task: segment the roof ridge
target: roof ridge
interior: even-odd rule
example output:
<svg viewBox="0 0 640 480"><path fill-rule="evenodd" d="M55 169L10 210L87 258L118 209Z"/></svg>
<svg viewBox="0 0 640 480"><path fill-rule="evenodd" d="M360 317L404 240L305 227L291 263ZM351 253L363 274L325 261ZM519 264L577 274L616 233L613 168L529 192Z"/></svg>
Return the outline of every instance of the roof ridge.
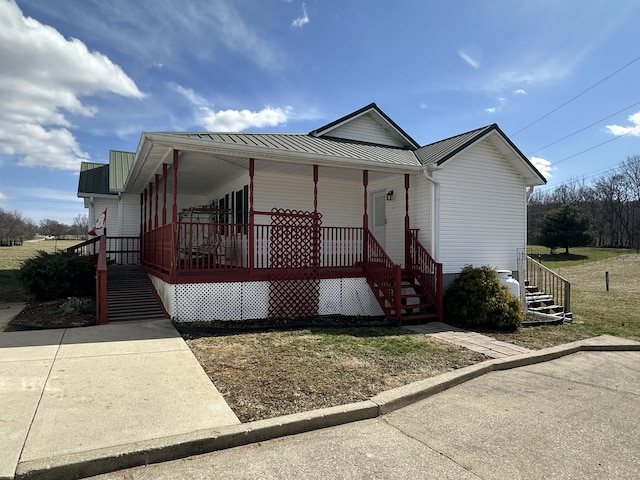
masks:
<svg viewBox="0 0 640 480"><path fill-rule="evenodd" d="M183 131L179 132L171 131L158 131L154 132L144 132L151 134L159 134L182 135L265 135L281 135L304 136L308 136L308 133L296 132L234 132L212 131Z"/></svg>

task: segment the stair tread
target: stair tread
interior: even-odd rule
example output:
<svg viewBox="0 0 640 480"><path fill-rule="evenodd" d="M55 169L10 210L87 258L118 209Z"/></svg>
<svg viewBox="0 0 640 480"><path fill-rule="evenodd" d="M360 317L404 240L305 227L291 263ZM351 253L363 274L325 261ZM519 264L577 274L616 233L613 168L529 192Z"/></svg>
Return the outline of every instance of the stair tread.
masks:
<svg viewBox="0 0 640 480"><path fill-rule="evenodd" d="M536 311L553 310L557 309L561 309L565 308L561 305L547 305L549 306L545 306L535 307L529 308L529 310Z"/></svg>

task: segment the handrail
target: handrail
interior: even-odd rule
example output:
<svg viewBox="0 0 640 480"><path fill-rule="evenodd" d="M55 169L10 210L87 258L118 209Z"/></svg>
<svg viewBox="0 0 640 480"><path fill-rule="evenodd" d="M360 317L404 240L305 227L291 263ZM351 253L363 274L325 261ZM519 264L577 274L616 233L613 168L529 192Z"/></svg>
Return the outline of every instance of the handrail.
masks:
<svg viewBox="0 0 640 480"><path fill-rule="evenodd" d="M75 254L85 256L93 256L98 255L94 248L94 253L89 254L89 247L99 242L101 237L95 237L85 241L67 248L67 253L71 254Z"/></svg>
<svg viewBox="0 0 640 480"><path fill-rule="evenodd" d="M107 259L106 240L104 236L100 236L99 239L99 247L97 264L96 269L96 323L100 325L108 323L107 304Z"/></svg>
<svg viewBox="0 0 640 480"><path fill-rule="evenodd" d="M421 244L411 229L406 232L407 239L406 252L406 267L430 296L436 304L436 308L439 322L443 320L443 264L435 261L423 245Z"/></svg>
<svg viewBox="0 0 640 480"><path fill-rule="evenodd" d="M141 249L139 236L106 236L106 254L110 261L114 261L119 264L134 264L138 263ZM98 254L98 248L94 246L105 236L98 236L67 248L67 253L80 255L95 258Z"/></svg>
<svg viewBox="0 0 640 480"><path fill-rule="evenodd" d="M364 270L369 284L376 293L376 297L388 320L399 320L401 315L401 266L395 264L369 230L365 226L364 230L365 252L365 259L363 263Z"/></svg>
<svg viewBox="0 0 640 480"><path fill-rule="evenodd" d="M538 287L539 291L552 295L554 299L554 303L563 307L564 314L571 313L570 289L571 283L560 275L535 260L527 254L526 259L526 266L525 279L529 285L534 285Z"/></svg>

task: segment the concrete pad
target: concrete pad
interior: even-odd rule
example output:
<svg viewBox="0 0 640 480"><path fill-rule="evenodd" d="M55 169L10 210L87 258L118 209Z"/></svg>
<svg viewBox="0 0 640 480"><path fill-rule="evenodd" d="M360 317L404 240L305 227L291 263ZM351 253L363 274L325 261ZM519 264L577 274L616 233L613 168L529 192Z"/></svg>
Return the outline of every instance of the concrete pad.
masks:
<svg viewBox="0 0 640 480"><path fill-rule="evenodd" d="M581 352L546 363L522 368L522 370L554 378L575 382L626 392L640 396L640 365L639 360L640 356L638 352ZM617 365L614 372L611 368L611 363Z"/></svg>
<svg viewBox="0 0 640 480"><path fill-rule="evenodd" d="M168 319L154 321L118 323L80 328L68 329L65 334L57 358L73 358L106 355L117 355L141 353L148 353L179 350L188 351L190 350Z"/></svg>
<svg viewBox="0 0 640 480"><path fill-rule="evenodd" d="M628 352L621 356L599 353L585 353L539 365L491 373L388 415L389 423L484 479L518 478L523 479L555 478L570 479L599 478L636 478L640 453L640 397L629 384L640 384L640 370L632 366L640 363L640 353ZM619 373L621 380L614 382L601 376L617 377Z"/></svg>
<svg viewBox="0 0 640 480"><path fill-rule="evenodd" d="M8 361L0 361L0 478L13 478L17 463L38 405L42 392L53 361L51 358L46 360Z"/></svg>
<svg viewBox="0 0 640 480"><path fill-rule="evenodd" d="M122 472L95 477L93 480L123 478L132 480L189 478L194 479L225 478L230 480L263 478L324 480L328 478L359 479L404 478L477 480L477 477L458 465L387 424L382 420L374 419L278 439L267 443L254 444L182 460L127 470L125 478Z"/></svg>
<svg viewBox="0 0 640 480"><path fill-rule="evenodd" d="M3 332L0 336L0 362L19 362L33 360L42 360L55 358L61 340L64 334L64 330L59 329L57 330L46 330L14 332Z"/></svg>
<svg viewBox="0 0 640 480"><path fill-rule="evenodd" d="M86 451L179 434L201 429L240 423L237 418L208 378L191 352L186 349L151 353L124 354L120 352L110 355L58 358L53 367L20 460L25 461Z"/></svg>

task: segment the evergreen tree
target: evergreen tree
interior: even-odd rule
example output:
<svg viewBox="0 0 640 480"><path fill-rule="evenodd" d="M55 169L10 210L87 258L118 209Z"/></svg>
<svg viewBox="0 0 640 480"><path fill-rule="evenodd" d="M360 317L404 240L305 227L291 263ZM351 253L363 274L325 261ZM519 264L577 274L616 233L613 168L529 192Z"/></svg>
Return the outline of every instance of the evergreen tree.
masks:
<svg viewBox="0 0 640 480"><path fill-rule="evenodd" d="M588 246L592 241L592 236L590 232L590 221L588 217L581 212L579 208L573 205L566 204L550 212L544 218L537 240L538 243L549 248L553 251L556 248L561 247L565 248L565 253L569 254L569 248L573 247Z"/></svg>

